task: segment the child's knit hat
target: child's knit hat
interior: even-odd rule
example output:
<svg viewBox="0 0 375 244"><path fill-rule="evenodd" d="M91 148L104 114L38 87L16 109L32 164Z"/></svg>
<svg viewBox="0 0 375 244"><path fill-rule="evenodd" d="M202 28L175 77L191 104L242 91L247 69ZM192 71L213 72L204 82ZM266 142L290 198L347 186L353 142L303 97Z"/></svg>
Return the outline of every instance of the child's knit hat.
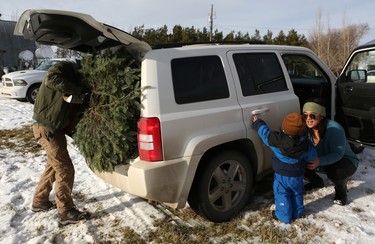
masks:
<svg viewBox="0 0 375 244"><path fill-rule="evenodd" d="M291 113L285 116L281 127L285 134L292 136L298 135L304 130L305 126L305 124L303 120L301 115L299 113L293 112L295 113Z"/></svg>

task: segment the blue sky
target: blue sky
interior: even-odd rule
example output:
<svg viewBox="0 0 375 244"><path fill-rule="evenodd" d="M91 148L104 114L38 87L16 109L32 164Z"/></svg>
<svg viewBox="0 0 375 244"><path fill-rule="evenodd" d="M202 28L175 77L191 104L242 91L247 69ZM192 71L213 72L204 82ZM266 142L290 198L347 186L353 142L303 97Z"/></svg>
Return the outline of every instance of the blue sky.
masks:
<svg viewBox="0 0 375 244"><path fill-rule="evenodd" d="M303 34L307 37L315 27L319 14L321 14L324 27L342 28L345 20L346 24L357 24L368 23L371 31L360 41L363 43L375 39L375 2L371 0L271 0L264 1L242 0L234 0L230 1L218 0L205 1L199 0L180 1L176 0L85 0L27 0L19 0L7 1L3 0L0 4L0 11L2 20L16 20L23 11L29 8L42 8L68 10L90 14L97 20L130 32L135 27L143 25L147 28L157 28L166 25L171 29L174 25L178 24L184 27L209 28L208 18L212 3L214 11L213 27L225 34L232 30L253 35L256 29L260 30L261 35L266 34L267 30L271 30L276 36L282 29L285 33L294 28L299 34Z"/></svg>

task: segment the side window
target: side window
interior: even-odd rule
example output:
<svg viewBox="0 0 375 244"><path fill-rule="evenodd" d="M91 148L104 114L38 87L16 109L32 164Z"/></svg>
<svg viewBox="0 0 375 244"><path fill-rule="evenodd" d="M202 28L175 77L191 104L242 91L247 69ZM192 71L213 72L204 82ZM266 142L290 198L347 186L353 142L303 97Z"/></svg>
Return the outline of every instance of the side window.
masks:
<svg viewBox="0 0 375 244"><path fill-rule="evenodd" d="M303 55L283 55L282 57L287 68L292 83L308 82L312 83L317 82L320 84L322 82L328 82L327 78L317 65L308 57Z"/></svg>
<svg viewBox="0 0 375 244"><path fill-rule="evenodd" d="M339 82L345 82L366 83L364 82L371 83L375 83L375 51L373 50L369 50L371 51L366 51L357 53L351 60L348 66L345 71L345 76L340 78Z"/></svg>
<svg viewBox="0 0 375 244"><path fill-rule="evenodd" d="M276 55L272 53L238 53L233 55L234 62L238 73L241 85L242 93L245 96L249 96L259 94L269 93L287 90L286 82L280 65Z"/></svg>
<svg viewBox="0 0 375 244"><path fill-rule="evenodd" d="M328 105L330 100L331 90L331 85L327 76L314 61L307 56L303 55L291 54L284 54L282 58L284 62L291 80L295 94L299 97L301 107L306 100L313 98L322 98L326 100L327 104L327 110L330 110Z"/></svg>
<svg viewBox="0 0 375 244"><path fill-rule="evenodd" d="M199 57L179 58L171 61L172 75L174 93L177 104L182 104L206 101L211 100L227 98L229 97L229 92L226 78L221 59L217 56L201 56Z"/></svg>

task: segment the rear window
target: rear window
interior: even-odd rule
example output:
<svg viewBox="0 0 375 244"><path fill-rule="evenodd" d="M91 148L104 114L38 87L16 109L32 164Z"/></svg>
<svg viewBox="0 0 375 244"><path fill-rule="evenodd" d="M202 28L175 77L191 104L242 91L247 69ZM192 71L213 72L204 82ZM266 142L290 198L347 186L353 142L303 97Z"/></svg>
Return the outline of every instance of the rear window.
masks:
<svg viewBox="0 0 375 244"><path fill-rule="evenodd" d="M175 98L177 104L182 104L206 101L227 98L229 97L229 92L226 78L221 59L217 56L201 56L199 57L194 57L174 59L171 62L173 86Z"/></svg>
<svg viewBox="0 0 375 244"><path fill-rule="evenodd" d="M233 55L233 57L241 84L242 92L243 96L249 96L253 95L283 91L287 90L286 82L280 65L276 55L273 53L238 53Z"/></svg>

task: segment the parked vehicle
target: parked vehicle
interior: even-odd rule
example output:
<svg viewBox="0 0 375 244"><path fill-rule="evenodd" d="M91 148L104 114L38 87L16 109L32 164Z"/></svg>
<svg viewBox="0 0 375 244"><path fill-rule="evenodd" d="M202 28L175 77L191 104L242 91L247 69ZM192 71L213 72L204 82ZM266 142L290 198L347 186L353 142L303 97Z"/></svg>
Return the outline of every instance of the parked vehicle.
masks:
<svg viewBox="0 0 375 244"><path fill-rule="evenodd" d="M40 85L42 81L47 73L48 68L64 59L51 59L43 61L35 70L24 70L8 73L2 76L2 86L0 86L0 94L5 97L17 99L22 101L26 100L31 103L34 104Z"/></svg>
<svg viewBox="0 0 375 244"><path fill-rule="evenodd" d="M375 148L375 81L374 77L375 61L375 41L372 41L355 49L349 57L337 81L337 98L336 102L337 111L335 119L341 123L345 128L347 137L356 152L359 152L363 150L363 146Z"/></svg>
<svg viewBox="0 0 375 244"><path fill-rule="evenodd" d="M188 201L191 208L211 221L220 222L229 220L238 214L249 202L254 183L271 171L271 153L263 144L251 124L250 117L252 113L260 114L273 130L278 130L284 116L291 112L300 111L306 99L313 97L323 97L328 101L327 112L329 118L342 117L348 118L350 130L358 131L357 135L349 134L356 143L361 143L363 131L368 129L373 138L363 141L367 145L373 145L374 133L374 125L362 127L357 123L351 122L351 105L356 103L357 96L350 99L348 93L365 92L360 86L366 86L367 82L345 84L348 81L338 81L338 97L336 97L336 78L330 70L311 50L302 47L267 45L221 45L214 43L167 48L153 49L147 44L120 30L98 22L90 16L78 13L54 10L28 10L21 15L14 33L34 40L41 44L50 44L85 52L118 46L125 46L142 60L141 77L142 87L146 87L142 101L141 117L138 123L138 139L139 157L126 164L117 165L113 173L95 173L109 183L129 193L148 199L158 201L175 208L185 207ZM375 121L375 104L371 92L367 94L368 100L360 99L366 106L357 106L360 117L355 121L371 123ZM349 62L344 72L348 73L353 69ZM345 106L336 111L336 102Z"/></svg>

